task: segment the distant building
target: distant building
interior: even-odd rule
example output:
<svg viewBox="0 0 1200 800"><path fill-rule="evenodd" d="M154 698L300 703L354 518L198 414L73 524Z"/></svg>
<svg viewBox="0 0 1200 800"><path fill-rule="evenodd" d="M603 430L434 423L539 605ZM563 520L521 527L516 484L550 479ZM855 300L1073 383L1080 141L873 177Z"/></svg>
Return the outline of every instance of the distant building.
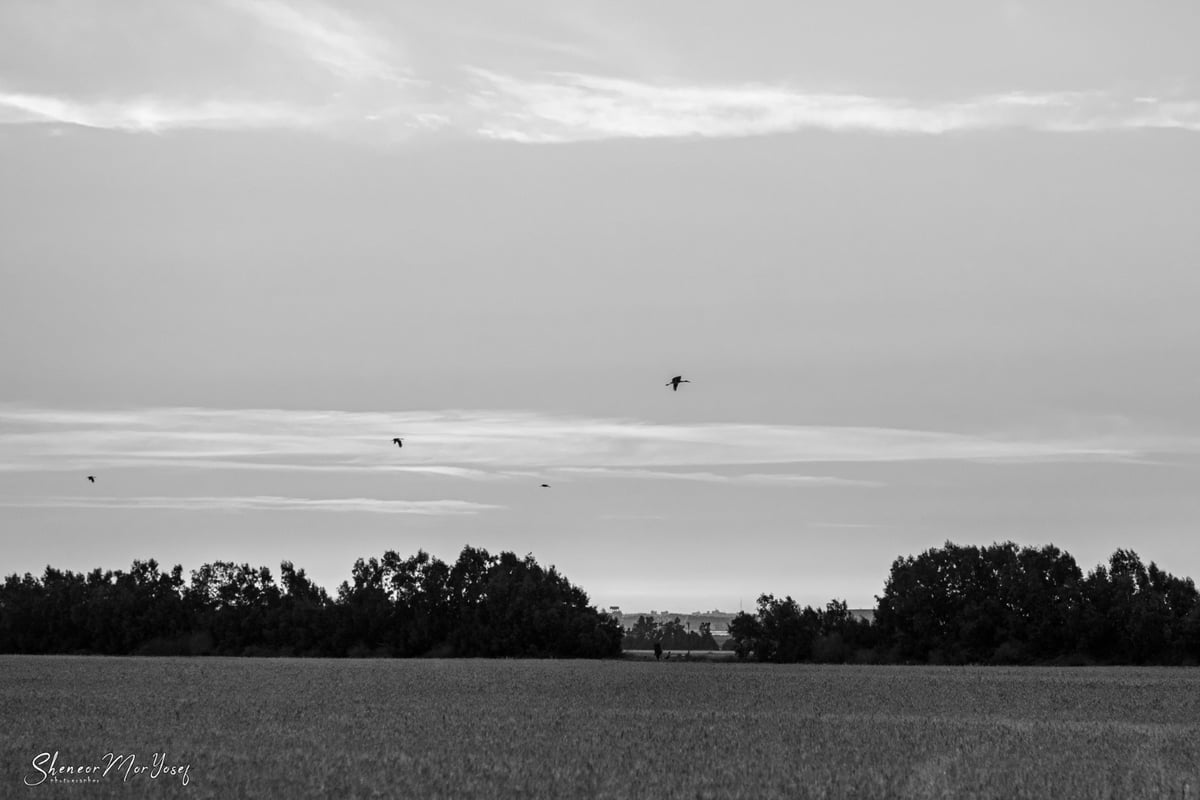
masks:
<svg viewBox="0 0 1200 800"><path fill-rule="evenodd" d="M628 631L636 624L639 617L653 618L656 623L662 623L679 619L680 623L694 632L699 632L701 623L709 623L711 634L719 641L728 634L728 624L736 614L727 612L716 611L704 613L675 613L652 610L648 612L621 612L619 615L610 611L620 620L623 627Z"/></svg>
<svg viewBox="0 0 1200 800"><path fill-rule="evenodd" d="M608 613L620 621L621 625L627 630L632 628L640 617L652 618L659 623L671 621L677 618L686 626L690 626L690 630L698 632L701 624L707 622L710 626L710 632L719 642L728 635L728 624L738 613L715 611L699 613L694 612L689 614L652 610L648 612L624 612L617 606L609 606ZM875 609L848 609L849 616L873 624L875 616Z"/></svg>

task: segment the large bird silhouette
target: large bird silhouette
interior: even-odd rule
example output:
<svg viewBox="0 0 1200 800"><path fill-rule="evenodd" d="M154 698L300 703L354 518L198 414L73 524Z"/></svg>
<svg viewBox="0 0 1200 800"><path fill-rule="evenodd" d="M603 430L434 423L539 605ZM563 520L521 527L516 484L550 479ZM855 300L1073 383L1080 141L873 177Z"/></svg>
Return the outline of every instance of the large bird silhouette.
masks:
<svg viewBox="0 0 1200 800"><path fill-rule="evenodd" d="M664 385L671 386L673 389L673 391L677 391L680 383L690 382L690 380L683 379L681 376L676 376Z"/></svg>

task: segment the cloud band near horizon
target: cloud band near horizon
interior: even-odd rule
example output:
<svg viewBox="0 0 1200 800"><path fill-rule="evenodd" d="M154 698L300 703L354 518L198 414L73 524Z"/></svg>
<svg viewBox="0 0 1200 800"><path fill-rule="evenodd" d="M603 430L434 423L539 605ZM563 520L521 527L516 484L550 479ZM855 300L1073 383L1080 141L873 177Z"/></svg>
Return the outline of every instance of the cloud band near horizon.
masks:
<svg viewBox="0 0 1200 800"><path fill-rule="evenodd" d="M534 81L473 68L470 72L486 90L472 98L475 105L487 112L478 132L485 137L530 143L548 143L619 138L730 138L817 130L929 135L1010 128L1060 133L1149 128L1173 128L1200 132L1200 102L1143 96L1123 96L1106 91L1012 92L981 95L953 101L921 101L856 94L798 90L781 85L749 84L730 86L698 85L664 85L570 73L552 73Z"/></svg>
<svg viewBox="0 0 1200 800"><path fill-rule="evenodd" d="M529 79L478 68L465 68L467 84L431 92L377 88L308 104L271 97L256 99L205 94L190 98L144 94L132 97L81 97L0 90L0 124L53 123L138 133L162 133L174 130L299 129L339 136L397 142L415 135L453 135L530 144L565 143L614 139L737 138L815 130L885 134L935 135L1008 129L1060 133L1165 129L1200 132L1200 99L1122 94L1098 90L1047 92L1015 91L939 101L800 90L781 85L667 85L572 73L548 73Z"/></svg>
<svg viewBox="0 0 1200 800"><path fill-rule="evenodd" d="M557 470L625 477L664 477L663 470L695 468L739 470L755 465L937 461L1040 463L1059 461L1134 461L1152 453L1197 453L1200 445L1193 439L1126 432L1063 436L1009 436L888 428L723 423L663 424L645 421L504 411L347 412L257 409L149 408L132 410L86 411L0 406L0 471L62 471L125 468L238 469L384 473L402 471L468 479L496 479L529 475L529 470ZM841 480L824 476L772 477L752 472L744 481L788 485ZM392 436L406 437L402 450L391 445ZM713 480L714 476L694 472L690 479Z"/></svg>
<svg viewBox="0 0 1200 800"><path fill-rule="evenodd" d="M31 498L0 497L0 508L50 508L117 509L236 512L245 511L290 511L359 512L385 514L446 515L471 515L481 511L501 509L502 506L458 500L436 500L414 501L356 497L352 498L314 498L263 496L51 496Z"/></svg>

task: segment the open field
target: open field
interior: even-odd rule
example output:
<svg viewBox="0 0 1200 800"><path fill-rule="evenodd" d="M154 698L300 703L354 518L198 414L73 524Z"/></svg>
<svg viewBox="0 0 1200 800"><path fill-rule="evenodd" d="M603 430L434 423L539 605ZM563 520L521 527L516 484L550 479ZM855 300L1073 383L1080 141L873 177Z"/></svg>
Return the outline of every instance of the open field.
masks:
<svg viewBox="0 0 1200 800"><path fill-rule="evenodd" d="M16 798L238 797L557 798L593 797L1102 798L1200 798L1200 670L1157 668L1054 668L791 666L701 662L583 661L192 659L0 656L0 796ZM59 751L58 765L103 765L106 752L136 755L128 781L114 769L102 783L23 787L45 776L32 763L38 753ZM165 750L167 765L190 765L186 787L179 776L136 771Z"/></svg>

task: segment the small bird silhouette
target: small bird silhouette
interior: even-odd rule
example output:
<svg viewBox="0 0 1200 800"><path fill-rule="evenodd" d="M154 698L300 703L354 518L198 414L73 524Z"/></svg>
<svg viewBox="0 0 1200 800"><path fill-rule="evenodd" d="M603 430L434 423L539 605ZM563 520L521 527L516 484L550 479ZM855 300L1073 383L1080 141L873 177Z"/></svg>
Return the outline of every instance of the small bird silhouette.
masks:
<svg viewBox="0 0 1200 800"><path fill-rule="evenodd" d="M673 391L677 391L680 383L689 382L691 381L684 379L680 376L676 376L664 385L672 386Z"/></svg>
<svg viewBox="0 0 1200 800"><path fill-rule="evenodd" d="M542 485L541 483L541 488L550 488L550 485L545 483L543 483Z"/></svg>
<svg viewBox="0 0 1200 800"><path fill-rule="evenodd" d="M396 447L402 447L402 439L398 437L394 438L393 438L392 442L398 446Z"/></svg>
<svg viewBox="0 0 1200 800"><path fill-rule="evenodd" d="M95 477L90 475L86 477L90 482L94 483L95 481Z"/></svg>

